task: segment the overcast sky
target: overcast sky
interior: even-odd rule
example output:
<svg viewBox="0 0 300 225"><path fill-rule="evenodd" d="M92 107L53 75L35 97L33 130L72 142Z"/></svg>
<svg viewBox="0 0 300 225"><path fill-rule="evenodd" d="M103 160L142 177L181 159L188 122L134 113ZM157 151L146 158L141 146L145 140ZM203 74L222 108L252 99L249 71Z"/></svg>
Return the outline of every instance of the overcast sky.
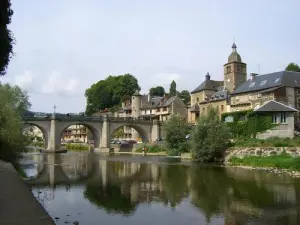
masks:
<svg viewBox="0 0 300 225"><path fill-rule="evenodd" d="M175 79L178 90L186 89L192 92L204 79L206 72L210 72L212 79L223 80L223 67L231 51L231 46L234 38L243 61L248 64L248 73L253 72L267 73L283 70L289 62L300 63L300 0L275 1L271 0L165 0L54 0L47 1L37 0L12 0L12 7L14 11L11 27L16 39L15 54L9 66L7 75L0 78L0 81L19 85L29 91L33 111L52 112L55 104L58 112L79 112L85 109L84 91L93 83L112 75L130 73L137 77L144 94L153 86L160 85L168 90L170 82Z"/></svg>

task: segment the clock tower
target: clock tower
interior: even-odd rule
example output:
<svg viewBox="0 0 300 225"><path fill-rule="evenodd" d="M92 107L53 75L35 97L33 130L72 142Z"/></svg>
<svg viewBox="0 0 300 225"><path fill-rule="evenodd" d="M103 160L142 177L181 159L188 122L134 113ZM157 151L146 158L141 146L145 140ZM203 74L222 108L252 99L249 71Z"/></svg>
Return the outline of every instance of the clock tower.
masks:
<svg viewBox="0 0 300 225"><path fill-rule="evenodd" d="M232 52L228 58L228 62L224 65L224 86L229 92L233 91L247 80L247 73L246 64L242 62L241 56L237 53L237 47L235 43L233 43L232 48Z"/></svg>

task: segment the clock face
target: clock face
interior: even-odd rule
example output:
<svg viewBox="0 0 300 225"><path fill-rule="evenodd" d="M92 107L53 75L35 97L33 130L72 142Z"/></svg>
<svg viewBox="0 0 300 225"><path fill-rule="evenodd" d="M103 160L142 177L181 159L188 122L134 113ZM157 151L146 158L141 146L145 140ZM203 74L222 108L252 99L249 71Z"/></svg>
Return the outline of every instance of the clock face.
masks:
<svg viewBox="0 0 300 225"><path fill-rule="evenodd" d="M230 79L228 79L227 82L230 82Z"/></svg>

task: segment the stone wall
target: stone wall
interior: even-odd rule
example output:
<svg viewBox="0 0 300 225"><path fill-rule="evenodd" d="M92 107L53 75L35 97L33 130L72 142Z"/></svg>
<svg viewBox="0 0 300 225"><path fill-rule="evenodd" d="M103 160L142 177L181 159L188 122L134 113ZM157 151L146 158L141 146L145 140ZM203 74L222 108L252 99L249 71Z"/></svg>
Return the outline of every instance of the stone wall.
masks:
<svg viewBox="0 0 300 225"><path fill-rule="evenodd" d="M242 158L248 156L270 156L282 154L284 150L287 154L288 154L292 156L299 157L300 155L300 147L247 147L249 148L243 147L245 148L232 148L226 151L225 157L225 161L228 161L231 157L235 157Z"/></svg>

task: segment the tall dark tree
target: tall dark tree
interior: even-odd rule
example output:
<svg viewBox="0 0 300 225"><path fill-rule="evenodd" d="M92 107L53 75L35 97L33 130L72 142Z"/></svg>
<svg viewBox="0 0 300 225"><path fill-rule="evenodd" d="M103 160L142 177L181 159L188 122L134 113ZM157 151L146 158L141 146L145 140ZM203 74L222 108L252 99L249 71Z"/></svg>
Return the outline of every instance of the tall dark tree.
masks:
<svg viewBox="0 0 300 225"><path fill-rule="evenodd" d="M149 94L152 96L162 96L160 97L164 96L165 92L165 89L161 86L156 86L158 87L153 87L149 90Z"/></svg>
<svg viewBox="0 0 300 225"><path fill-rule="evenodd" d="M169 92L170 96L176 96L177 93L176 88L176 84L174 80L171 82L171 83Z"/></svg>
<svg viewBox="0 0 300 225"><path fill-rule="evenodd" d="M90 115L94 113L107 108L111 110L120 105L125 95L126 96L131 96L136 90L140 91L140 87L136 78L130 74L123 74L125 75L114 76L110 76L103 80L91 85L92 86L85 91L85 96L87 101L86 110L86 114Z"/></svg>
<svg viewBox="0 0 300 225"><path fill-rule="evenodd" d="M188 90L184 90L180 92L177 92L177 95L182 99L185 104L188 104L186 103L190 102L190 100L191 96L189 91Z"/></svg>
<svg viewBox="0 0 300 225"><path fill-rule="evenodd" d="M9 30L7 26L11 23L11 18L13 14L13 10L11 8L11 4L10 0L1 0L0 3L0 75L5 75L8 64L13 53L13 47L14 41L12 32Z"/></svg>
<svg viewBox="0 0 300 225"><path fill-rule="evenodd" d="M291 63L284 69L287 71L289 71L300 72L300 68L299 65L298 65L295 63Z"/></svg>

